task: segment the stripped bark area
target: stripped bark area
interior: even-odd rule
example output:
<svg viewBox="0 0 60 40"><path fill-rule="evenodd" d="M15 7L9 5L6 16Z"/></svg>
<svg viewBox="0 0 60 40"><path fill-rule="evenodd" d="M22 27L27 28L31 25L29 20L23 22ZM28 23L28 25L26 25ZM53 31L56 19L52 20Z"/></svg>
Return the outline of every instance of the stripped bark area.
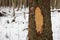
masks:
<svg viewBox="0 0 60 40"><path fill-rule="evenodd" d="M38 7L36 7L35 12L35 16L36 28L37 32L42 33L43 31L43 16L41 12L41 9Z"/></svg>

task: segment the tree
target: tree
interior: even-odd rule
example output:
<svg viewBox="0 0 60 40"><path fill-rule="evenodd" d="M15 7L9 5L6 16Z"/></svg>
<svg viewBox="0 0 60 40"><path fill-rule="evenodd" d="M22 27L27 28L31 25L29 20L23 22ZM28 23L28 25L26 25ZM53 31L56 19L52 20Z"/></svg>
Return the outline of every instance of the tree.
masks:
<svg viewBox="0 0 60 40"><path fill-rule="evenodd" d="M13 6L12 5L12 0L9 0L9 7Z"/></svg>
<svg viewBox="0 0 60 40"><path fill-rule="evenodd" d="M51 20L50 7L50 0L30 0L29 3L29 10L30 8L29 12L30 10L29 15L29 30L28 37L29 35L29 40L52 40L52 31L51 24ZM36 22L35 18L36 20L36 16L35 11L37 7L39 7L41 11L41 14L43 18L43 24L41 28L42 28L42 33L41 30L39 32L38 29L35 28L37 28L36 24L37 26ZM38 17L38 19L39 19L39 18ZM39 25L39 27L40 27L40 26ZM37 31L38 31L38 32L37 33Z"/></svg>
<svg viewBox="0 0 60 40"><path fill-rule="evenodd" d="M0 1L0 8L1 6L1 0Z"/></svg>

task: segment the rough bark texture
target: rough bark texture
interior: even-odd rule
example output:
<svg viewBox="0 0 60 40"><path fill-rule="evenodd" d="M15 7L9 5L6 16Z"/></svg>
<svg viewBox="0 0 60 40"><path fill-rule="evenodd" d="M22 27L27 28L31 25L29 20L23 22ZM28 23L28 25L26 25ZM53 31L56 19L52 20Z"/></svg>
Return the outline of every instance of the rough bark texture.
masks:
<svg viewBox="0 0 60 40"><path fill-rule="evenodd" d="M29 16L29 34L28 37L29 35L29 40L52 40L52 31L51 24L51 20L50 7L50 0L32 0L30 1L29 2L29 7L30 11ZM43 33L42 34L38 33L37 33L36 29L35 16L35 9L38 5L39 6L42 12L44 22L43 29Z"/></svg>

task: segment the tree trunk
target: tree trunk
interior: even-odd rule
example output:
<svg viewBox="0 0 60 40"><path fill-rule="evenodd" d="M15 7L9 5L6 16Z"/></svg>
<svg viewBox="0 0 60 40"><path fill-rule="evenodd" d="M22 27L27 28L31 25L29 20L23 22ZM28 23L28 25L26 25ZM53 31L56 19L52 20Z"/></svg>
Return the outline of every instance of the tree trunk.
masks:
<svg viewBox="0 0 60 40"><path fill-rule="evenodd" d="M29 3L29 10L30 8L29 17L29 32L28 37L29 35L29 40L53 40L52 37L52 33L51 20L50 7L50 0L30 0ZM38 22L34 19L36 19L36 16L35 11L37 7L39 7L41 11L41 15L43 16L40 16L37 20L39 20L39 18L42 20L39 21L44 20L41 22L43 22L41 26L39 25L39 27L35 26L37 25L36 22ZM41 28L39 30L35 28ZM40 18L41 17L42 17L42 19ZM39 24L39 22L37 23ZM37 12L37 14L38 14L38 13ZM41 32L41 30L42 30L42 31Z"/></svg>
<svg viewBox="0 0 60 40"><path fill-rule="evenodd" d="M12 5L12 0L9 0L9 7L13 6Z"/></svg>
<svg viewBox="0 0 60 40"><path fill-rule="evenodd" d="M1 6L1 0L0 1L0 8Z"/></svg>

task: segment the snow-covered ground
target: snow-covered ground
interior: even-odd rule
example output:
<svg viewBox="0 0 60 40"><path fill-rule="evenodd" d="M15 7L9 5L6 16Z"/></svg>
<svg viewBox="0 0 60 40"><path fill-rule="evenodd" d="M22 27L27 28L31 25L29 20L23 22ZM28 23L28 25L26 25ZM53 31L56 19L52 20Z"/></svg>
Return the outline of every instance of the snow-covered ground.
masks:
<svg viewBox="0 0 60 40"><path fill-rule="evenodd" d="M4 16L0 16L0 40L27 40L28 38L27 39L28 31L29 30L24 30L28 28L28 24L29 12L29 8L24 8L24 6L21 10L21 7L17 12L17 7L15 10L15 16L13 16L13 7L9 8L9 7L4 8L6 7L1 7L0 9L0 13L4 14ZM14 17L15 17L15 21L13 22ZM24 15L24 13L25 13L25 14Z"/></svg>
<svg viewBox="0 0 60 40"><path fill-rule="evenodd" d="M17 8L15 9L15 21L14 22L11 21L14 19L14 16L13 16L13 7L9 8L9 7L6 7L6 8L5 7L4 8L2 7L0 8L0 13L4 14L5 16L0 16L0 40L27 40L28 38L27 38L27 35L28 35L28 30L25 30L26 28L28 28L29 8L25 8L23 7L22 9L20 8L19 11L17 11ZM52 22L53 40L60 40L60 12L57 11L58 9L51 10L55 12L51 12L51 22ZM55 11L54 11L55 10Z"/></svg>
<svg viewBox="0 0 60 40"><path fill-rule="evenodd" d="M60 10L60 9L57 9L53 8L55 9L51 10L55 12L51 12L51 18L52 26L53 36L53 40L60 40L60 12L56 11L59 10Z"/></svg>

